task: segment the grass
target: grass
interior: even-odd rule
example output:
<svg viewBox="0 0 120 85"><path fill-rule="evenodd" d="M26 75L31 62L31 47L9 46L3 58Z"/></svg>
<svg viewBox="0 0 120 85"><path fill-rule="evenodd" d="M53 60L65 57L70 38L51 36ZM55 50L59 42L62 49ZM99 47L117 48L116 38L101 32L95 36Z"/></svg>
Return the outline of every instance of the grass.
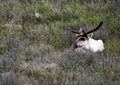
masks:
<svg viewBox="0 0 120 85"><path fill-rule="evenodd" d="M120 68L119 63L120 65L119 31L119 24L120 20L119 13L120 15L119 8L119 1L110 1L112 0L103 1L85 0L69 0L71 1L65 0L61 0L57 1L53 0L49 1L50 0L42 0L38 1L34 0L7 0L1 1L0 8L0 14L1 12L0 19L0 85L120 85ZM93 37L96 39L102 39L105 44L105 51L101 53L95 53L83 54L74 52L70 47L75 38L73 34L69 31L72 29L78 29L81 27L85 28L85 30L89 30L95 27L100 21L105 22L101 29L97 31ZM37 19L34 14L36 12L42 15Z"/></svg>

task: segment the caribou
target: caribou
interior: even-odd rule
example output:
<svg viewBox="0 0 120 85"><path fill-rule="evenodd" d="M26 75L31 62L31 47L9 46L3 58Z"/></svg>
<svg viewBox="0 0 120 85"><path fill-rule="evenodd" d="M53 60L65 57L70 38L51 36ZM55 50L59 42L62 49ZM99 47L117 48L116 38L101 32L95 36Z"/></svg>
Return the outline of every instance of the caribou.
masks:
<svg viewBox="0 0 120 85"><path fill-rule="evenodd" d="M104 44L102 40L101 39L97 40L96 40L92 38L93 34L93 32L97 31L101 26L102 26L103 22L99 22L101 23L95 28L90 31L86 32L82 29L80 27L79 31L72 30L72 32L76 34L76 39L72 45L72 46L75 50L75 51L83 53L87 52L86 51L95 53L96 52L102 52L104 49Z"/></svg>

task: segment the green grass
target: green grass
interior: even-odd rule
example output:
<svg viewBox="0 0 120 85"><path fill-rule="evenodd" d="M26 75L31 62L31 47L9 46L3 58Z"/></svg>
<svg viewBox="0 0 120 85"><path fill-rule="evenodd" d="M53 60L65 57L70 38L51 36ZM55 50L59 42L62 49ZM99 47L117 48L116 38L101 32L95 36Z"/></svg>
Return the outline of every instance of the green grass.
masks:
<svg viewBox="0 0 120 85"><path fill-rule="evenodd" d="M0 6L0 65L0 85L120 85L120 49L119 44L120 42L119 31L120 13L118 3L120 3L119 1L114 1L108 0L104 1L84 0L54 0L38 0L40 1L32 0L4 0L6 1L1 1ZM104 40L105 46L105 50L103 53L87 54L82 54L74 52L69 48L74 40L74 35L69 31L72 29L79 29L79 27L84 27L89 30L95 27L102 20L104 23L101 29L97 31L94 36L96 39L100 39ZM36 18L34 14L37 11L42 17Z"/></svg>

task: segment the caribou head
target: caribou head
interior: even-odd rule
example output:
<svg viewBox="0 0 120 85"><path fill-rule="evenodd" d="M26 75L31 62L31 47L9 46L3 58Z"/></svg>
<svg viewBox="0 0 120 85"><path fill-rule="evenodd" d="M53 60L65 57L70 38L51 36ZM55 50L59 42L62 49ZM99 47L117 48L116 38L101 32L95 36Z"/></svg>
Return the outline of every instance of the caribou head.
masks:
<svg viewBox="0 0 120 85"><path fill-rule="evenodd" d="M102 40L96 40L92 38L92 35L94 34L91 34L97 30L102 26L103 22L99 22L101 23L94 29L90 31L86 32L80 28L80 29L81 30L77 31L72 30L72 32L76 34L76 39L73 44L74 45L72 45L75 50L75 51L80 52L84 52L89 51L94 52L103 51L104 49L104 45Z"/></svg>

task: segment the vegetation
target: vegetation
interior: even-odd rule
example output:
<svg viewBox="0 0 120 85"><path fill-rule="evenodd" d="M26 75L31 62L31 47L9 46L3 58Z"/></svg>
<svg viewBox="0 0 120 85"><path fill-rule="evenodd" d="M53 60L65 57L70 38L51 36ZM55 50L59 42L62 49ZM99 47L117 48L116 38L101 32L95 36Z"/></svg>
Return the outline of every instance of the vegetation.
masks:
<svg viewBox="0 0 120 85"><path fill-rule="evenodd" d="M120 0L5 0L1 0L0 3L0 85L119 85L120 83L120 45L119 47L120 41L120 29L119 25L120 21ZM70 49L70 47L75 38L73 34L71 34L70 30L74 29L78 30L82 26L85 30L89 30L95 27L101 20L105 23L100 30L96 32L96 36L92 36L97 39L101 38L105 43L105 51L101 53L89 54L83 54L77 53Z"/></svg>

